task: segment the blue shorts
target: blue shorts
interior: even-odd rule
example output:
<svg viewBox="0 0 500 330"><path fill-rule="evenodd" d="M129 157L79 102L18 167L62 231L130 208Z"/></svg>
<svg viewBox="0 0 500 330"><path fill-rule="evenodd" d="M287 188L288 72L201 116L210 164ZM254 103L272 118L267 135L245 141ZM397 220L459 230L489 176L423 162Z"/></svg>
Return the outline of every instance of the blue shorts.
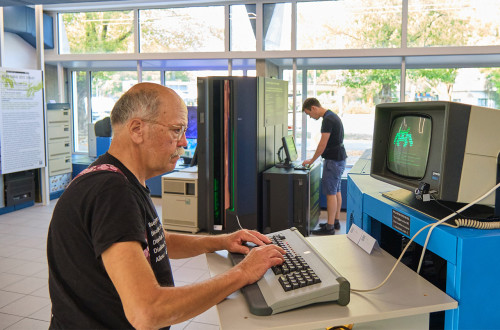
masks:
<svg viewBox="0 0 500 330"><path fill-rule="evenodd" d="M345 160L339 161L326 159L323 161L322 184L322 193L325 195L334 195L341 190L341 178L344 171L346 162Z"/></svg>

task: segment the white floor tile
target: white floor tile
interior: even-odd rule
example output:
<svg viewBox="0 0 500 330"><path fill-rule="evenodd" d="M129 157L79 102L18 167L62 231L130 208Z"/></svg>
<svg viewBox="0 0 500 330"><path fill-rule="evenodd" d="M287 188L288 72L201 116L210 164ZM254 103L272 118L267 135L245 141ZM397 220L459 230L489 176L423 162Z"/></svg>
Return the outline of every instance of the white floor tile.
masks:
<svg viewBox="0 0 500 330"><path fill-rule="evenodd" d="M188 258L184 259L170 259L170 263L172 267L172 269L180 268L182 266L186 264L189 260Z"/></svg>
<svg viewBox="0 0 500 330"><path fill-rule="evenodd" d="M48 284L46 284L46 285L30 293L31 296L35 296L39 297L50 298L48 286Z"/></svg>
<svg viewBox="0 0 500 330"><path fill-rule="evenodd" d="M193 283L197 281L200 277L206 273L206 270L195 269L183 267L173 271L174 280L177 278L182 279L183 282Z"/></svg>
<svg viewBox="0 0 500 330"><path fill-rule="evenodd" d="M29 314L29 318L35 319L43 321L50 322L51 318L51 312L52 306L50 305L47 306L34 313L30 315Z"/></svg>
<svg viewBox="0 0 500 330"><path fill-rule="evenodd" d="M191 320L190 320L180 323L172 325L170 329L173 330L181 330L185 329L185 327L189 324Z"/></svg>
<svg viewBox="0 0 500 330"><path fill-rule="evenodd" d="M27 318L25 318L19 321L20 322L15 323L7 328L5 329L12 330L18 329L23 330L46 330L49 326L49 322L33 319Z"/></svg>
<svg viewBox="0 0 500 330"><path fill-rule="evenodd" d="M188 260L183 266L191 268L198 269L206 270L208 267L205 255L198 255L200 256L193 257Z"/></svg>
<svg viewBox="0 0 500 330"><path fill-rule="evenodd" d="M218 326L219 324L219 319L217 311L215 306L205 312L193 318L193 321L206 324L210 324Z"/></svg>
<svg viewBox="0 0 500 330"><path fill-rule="evenodd" d="M44 269L46 270L43 270L31 276L34 277L39 278L48 279L49 275L48 277L48 269Z"/></svg>
<svg viewBox="0 0 500 330"><path fill-rule="evenodd" d="M28 316L36 312L50 304L50 299L38 297L30 296L25 296L5 306L0 309L0 313L4 313L21 316Z"/></svg>
<svg viewBox="0 0 500 330"><path fill-rule="evenodd" d="M0 308L12 303L15 301L20 299L24 297L24 295L22 294L12 292L4 291L0 291Z"/></svg>
<svg viewBox="0 0 500 330"><path fill-rule="evenodd" d="M33 261L42 261L46 260L46 250L44 249L22 248L24 249L19 252L14 256L22 260Z"/></svg>
<svg viewBox="0 0 500 330"><path fill-rule="evenodd" d="M21 320L23 317L12 315L8 314L0 313L0 329L4 329L8 327Z"/></svg>
<svg viewBox="0 0 500 330"><path fill-rule="evenodd" d="M4 289L3 288L12 284L20 281L24 279L26 277L20 275L4 273L0 273L0 289Z"/></svg>
<svg viewBox="0 0 500 330"><path fill-rule="evenodd" d="M47 263L31 262L26 263L26 262L21 265L16 267L14 267L8 270L5 270L5 272L12 274L22 275L27 276L31 276L38 273L42 271L48 271Z"/></svg>
<svg viewBox="0 0 500 330"><path fill-rule="evenodd" d="M16 282L3 288L4 291L16 292L17 293L29 294L45 286L47 286L47 282L45 279L41 279L28 277L29 278L24 278L23 280Z"/></svg>
<svg viewBox="0 0 500 330"><path fill-rule="evenodd" d="M9 270L20 266L26 263L25 261L17 259L10 257L0 257L0 270L1 272L5 272L9 271ZM0 249L0 251L5 251L5 249Z"/></svg>
<svg viewBox="0 0 500 330"><path fill-rule="evenodd" d="M200 323L192 321L183 329L186 330L218 330L221 328L217 325L215 325Z"/></svg>

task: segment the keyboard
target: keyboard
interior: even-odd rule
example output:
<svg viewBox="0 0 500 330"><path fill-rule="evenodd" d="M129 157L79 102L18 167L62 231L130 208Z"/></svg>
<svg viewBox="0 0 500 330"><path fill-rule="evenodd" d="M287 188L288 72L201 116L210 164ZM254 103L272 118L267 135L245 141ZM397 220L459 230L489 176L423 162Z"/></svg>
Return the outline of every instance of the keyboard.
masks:
<svg viewBox="0 0 500 330"><path fill-rule="evenodd" d="M298 166L294 166L294 169L297 170L308 170L311 168L308 166L296 165Z"/></svg>
<svg viewBox="0 0 500 330"><path fill-rule="evenodd" d="M350 302L350 283L338 273L309 243L296 228L292 228L267 234L273 243L281 247L286 251L285 261L282 265L270 268L259 281L241 289L252 314L262 316L275 314L311 304L323 302L336 302L340 305L345 306ZM229 253L233 266L243 261L244 255L236 253Z"/></svg>

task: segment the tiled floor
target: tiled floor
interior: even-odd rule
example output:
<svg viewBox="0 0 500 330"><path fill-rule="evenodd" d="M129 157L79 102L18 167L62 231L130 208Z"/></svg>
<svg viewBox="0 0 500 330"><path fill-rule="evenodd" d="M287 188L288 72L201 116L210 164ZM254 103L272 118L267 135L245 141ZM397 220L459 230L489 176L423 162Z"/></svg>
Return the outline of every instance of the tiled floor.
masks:
<svg viewBox="0 0 500 330"><path fill-rule="evenodd" d="M46 239L47 231L55 201L51 201L50 205L44 206L40 204L0 216L0 329L47 329L49 324L51 308L47 284L48 276L46 256ZM181 260L171 260L175 278L183 280L176 280L176 286L184 285L208 279L209 275L205 255ZM173 330L212 330L219 329L219 321L215 306L206 312L188 321L172 326ZM153 199L161 215L161 201L158 197ZM325 221L327 212L321 211L320 221ZM341 233L345 231L345 213L343 213L342 226Z"/></svg>

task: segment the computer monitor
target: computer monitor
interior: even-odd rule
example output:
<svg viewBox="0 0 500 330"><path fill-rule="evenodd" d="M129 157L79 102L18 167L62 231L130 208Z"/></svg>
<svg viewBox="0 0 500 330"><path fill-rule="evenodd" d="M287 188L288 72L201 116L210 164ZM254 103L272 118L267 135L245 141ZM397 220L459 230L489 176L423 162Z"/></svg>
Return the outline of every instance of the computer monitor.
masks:
<svg viewBox="0 0 500 330"><path fill-rule="evenodd" d="M188 123L186 133L186 138L189 139L197 139L197 107L195 106L187 106L188 114Z"/></svg>
<svg viewBox="0 0 500 330"><path fill-rule="evenodd" d="M493 187L497 182L500 146L500 110L452 102L434 101L430 102L410 102L381 104L376 106L371 165L371 176L399 187L412 191L427 183L430 192L438 200L462 203L469 203ZM478 203L491 206L495 206L495 193Z"/></svg>
<svg viewBox="0 0 500 330"><path fill-rule="evenodd" d="M282 140L283 148L285 152L285 155L284 166L290 167L292 166L291 162L297 160L298 156L296 147L293 136L292 135L288 135L282 138Z"/></svg>

